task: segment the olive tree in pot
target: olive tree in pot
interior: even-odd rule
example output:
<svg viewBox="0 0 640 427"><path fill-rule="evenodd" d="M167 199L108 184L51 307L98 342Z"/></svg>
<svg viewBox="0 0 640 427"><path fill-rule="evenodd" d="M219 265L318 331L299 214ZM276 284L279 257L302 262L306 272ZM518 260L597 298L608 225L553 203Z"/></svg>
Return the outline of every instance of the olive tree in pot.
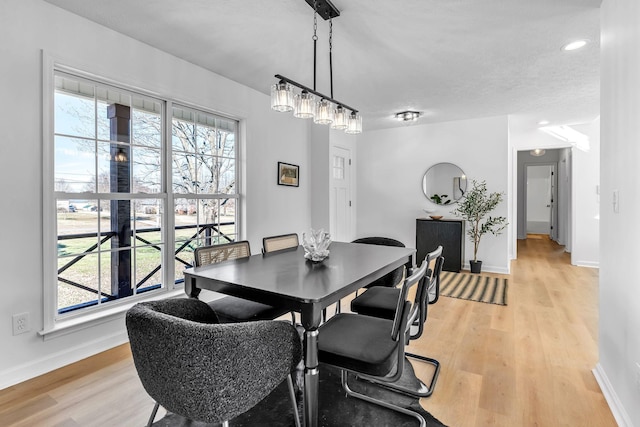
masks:
<svg viewBox="0 0 640 427"><path fill-rule="evenodd" d="M473 260L470 260L471 273L481 273L481 261L477 261L477 254L481 238L485 234L490 232L494 235L499 235L508 224L505 217L496 217L488 216L503 199L503 193L496 192L488 193L485 180L480 182L473 180L471 189L466 192L458 202L456 209L452 211L453 214L460 217L469 223L467 233L474 246Z"/></svg>

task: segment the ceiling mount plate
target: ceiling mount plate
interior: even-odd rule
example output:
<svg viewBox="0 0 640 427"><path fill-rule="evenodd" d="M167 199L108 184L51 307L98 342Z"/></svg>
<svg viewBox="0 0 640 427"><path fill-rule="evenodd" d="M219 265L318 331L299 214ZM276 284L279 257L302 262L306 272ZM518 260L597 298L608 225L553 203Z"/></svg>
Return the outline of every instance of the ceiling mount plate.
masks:
<svg viewBox="0 0 640 427"><path fill-rule="evenodd" d="M339 10L332 4L330 0L315 0L317 4L317 10L318 14L325 20L329 20L330 18L334 18L340 16ZM305 0L313 9L314 7L314 0Z"/></svg>

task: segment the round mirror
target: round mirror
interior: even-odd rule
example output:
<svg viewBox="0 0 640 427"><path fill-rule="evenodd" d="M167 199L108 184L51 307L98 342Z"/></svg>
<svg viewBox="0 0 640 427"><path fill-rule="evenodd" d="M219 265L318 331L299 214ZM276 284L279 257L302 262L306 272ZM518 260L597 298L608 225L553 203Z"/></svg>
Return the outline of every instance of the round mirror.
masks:
<svg viewBox="0 0 640 427"><path fill-rule="evenodd" d="M447 205L456 203L464 194L467 189L467 179L461 168L454 164L450 163L439 163L430 167L424 175L422 182L422 188L425 195L430 201L437 205Z"/></svg>

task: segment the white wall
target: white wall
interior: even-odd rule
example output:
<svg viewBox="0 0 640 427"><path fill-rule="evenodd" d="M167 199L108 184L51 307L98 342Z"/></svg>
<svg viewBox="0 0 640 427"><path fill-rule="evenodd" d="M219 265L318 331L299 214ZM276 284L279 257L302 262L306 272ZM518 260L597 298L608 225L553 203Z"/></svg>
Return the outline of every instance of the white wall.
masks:
<svg viewBox="0 0 640 427"><path fill-rule="evenodd" d="M0 1L0 91L3 101L0 105L0 127L3 133L0 148L0 181L2 185L2 208L0 212L0 262L2 294L0 301L0 389L124 342L126 337L122 314L93 327L44 341L36 332L42 328L43 286L42 251L43 231L42 204L42 50L72 66L124 83L241 119L242 156L245 162L241 165L244 220L243 236L250 240L254 252L260 250L263 235L294 231L301 232L311 226L310 187L309 123L270 110L269 97L38 0ZM277 160L300 165L301 176L299 188L276 186ZM30 312L32 331L28 333L12 337L11 315L22 312Z"/></svg>
<svg viewBox="0 0 640 427"><path fill-rule="evenodd" d="M635 270L631 268L640 260L640 176L637 171L640 154L640 58L640 3L636 0L604 0L601 6L602 18L601 55L601 221L599 340L599 363L595 373L620 426L640 426L640 392L637 385L638 364L640 357L640 288ZM613 193L616 189L620 196L619 212L613 212Z"/></svg>
<svg viewBox="0 0 640 427"><path fill-rule="evenodd" d="M373 236L391 237L401 241L408 247L415 247L415 228L416 218L427 216L423 208L436 208L433 213L451 217L452 207L437 207L428 201L422 191L422 177L429 167L440 162L451 162L460 166L469 179L486 180L490 192L504 192L507 196L508 186L508 131L507 116L421 125L414 124L405 127L364 132L358 137L357 146L358 155L357 178L357 214L356 237ZM508 232L498 236L484 235L479 250L479 257L483 262L483 270L505 273L509 271L508 246ZM495 212L496 215L508 216L508 196ZM466 238L465 259L469 259L473 252L472 244Z"/></svg>
<svg viewBox="0 0 640 427"><path fill-rule="evenodd" d="M571 149L566 148L559 151L558 172L558 200L557 204L558 208L558 224L559 228L557 238L557 242L561 245L565 245L565 251L572 252L571 241L571 222L570 213L572 209L571 195L572 160L573 158Z"/></svg>
<svg viewBox="0 0 640 427"><path fill-rule="evenodd" d="M573 203L573 213L572 220L574 224L574 232L572 236L571 261L573 265L591 267L598 267L600 262L600 197L598 193L600 184L600 120L588 124L572 126L577 130L589 136L590 146L589 152L578 149L572 149L572 159L573 177L572 181Z"/></svg>

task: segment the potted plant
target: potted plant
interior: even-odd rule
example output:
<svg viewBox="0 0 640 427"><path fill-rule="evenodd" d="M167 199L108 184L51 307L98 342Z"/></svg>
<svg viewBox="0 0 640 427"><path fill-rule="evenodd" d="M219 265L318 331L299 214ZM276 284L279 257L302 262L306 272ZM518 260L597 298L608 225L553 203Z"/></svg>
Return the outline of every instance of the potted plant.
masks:
<svg viewBox="0 0 640 427"><path fill-rule="evenodd" d="M480 273L482 261L477 261L477 254L481 238L485 234L489 232L495 235L499 235L508 224L505 217L493 217L488 215L503 199L503 193L494 192L488 193L485 180L480 182L473 180L471 189L465 193L459 201L456 209L452 211L453 214L462 218L469 223L469 228L467 234L474 245L473 260L470 261L471 273Z"/></svg>

